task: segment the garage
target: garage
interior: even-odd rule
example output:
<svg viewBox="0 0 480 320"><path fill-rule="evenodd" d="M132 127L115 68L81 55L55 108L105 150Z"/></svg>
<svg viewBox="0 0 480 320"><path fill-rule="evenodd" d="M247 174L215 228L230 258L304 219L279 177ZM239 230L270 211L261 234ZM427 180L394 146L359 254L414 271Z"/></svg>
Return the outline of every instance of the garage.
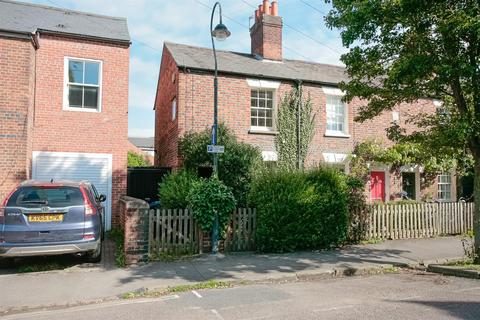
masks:
<svg viewBox="0 0 480 320"><path fill-rule="evenodd" d="M110 230L111 226L111 209L112 187L112 154L82 153L50 152L33 152L32 169L32 179L43 181L58 180L65 180L78 181L87 180L94 184L98 192L107 196L107 200L105 203L105 226L106 230Z"/></svg>

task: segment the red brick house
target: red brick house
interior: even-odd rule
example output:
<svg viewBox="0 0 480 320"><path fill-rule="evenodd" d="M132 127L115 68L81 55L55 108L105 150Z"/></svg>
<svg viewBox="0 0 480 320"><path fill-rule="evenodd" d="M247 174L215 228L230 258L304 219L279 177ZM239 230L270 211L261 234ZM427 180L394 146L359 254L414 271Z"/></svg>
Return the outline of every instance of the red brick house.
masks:
<svg viewBox="0 0 480 320"><path fill-rule="evenodd" d="M92 181L100 192L107 195L106 228L118 222L118 200L126 191L128 112L129 51L130 39L126 19L110 17L6 0L0 0L0 200L19 183L24 179L56 180L63 179Z"/></svg>
<svg viewBox="0 0 480 320"><path fill-rule="evenodd" d="M265 161L276 161L277 157L274 144L275 130L275 116L278 100L300 80L304 88L304 94L311 96L315 114L315 134L310 147L307 161L309 165L328 164L338 166L348 172L348 159L356 143L370 139L382 139L385 145L389 145L385 129L395 121L410 130L415 129L405 122L408 116L420 111L436 112L435 101L424 100L411 104L402 104L390 112L386 112L373 120L360 124L353 121L362 103L359 99L348 104L341 102L343 94L337 83L348 80L343 67L304 61L284 59L282 55L282 18L277 15L279 5L273 0L272 8L267 0L255 14L255 24L250 28L251 42L251 53L217 51L219 73L219 120L232 129L240 140L256 146L261 150ZM165 42L162 58L155 105L156 117L155 133L156 165L178 167L181 160L178 154L178 139L187 132L203 130L213 124L213 84L214 62L212 49ZM387 200L403 189L408 189L411 197L418 200L428 196L445 200L455 200L455 182L450 174L439 177L439 182L427 190L421 190L421 166L405 166L400 177L391 175L389 166L381 164L371 164L371 200Z"/></svg>

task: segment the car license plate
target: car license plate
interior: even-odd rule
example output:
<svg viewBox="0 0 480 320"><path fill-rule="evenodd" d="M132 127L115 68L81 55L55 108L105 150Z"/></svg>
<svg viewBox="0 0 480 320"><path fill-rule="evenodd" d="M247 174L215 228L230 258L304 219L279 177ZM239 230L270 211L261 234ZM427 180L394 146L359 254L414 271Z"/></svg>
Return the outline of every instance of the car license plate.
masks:
<svg viewBox="0 0 480 320"><path fill-rule="evenodd" d="M31 222L62 222L63 220L63 215L61 214L37 214L35 215L29 215L28 217L28 221Z"/></svg>

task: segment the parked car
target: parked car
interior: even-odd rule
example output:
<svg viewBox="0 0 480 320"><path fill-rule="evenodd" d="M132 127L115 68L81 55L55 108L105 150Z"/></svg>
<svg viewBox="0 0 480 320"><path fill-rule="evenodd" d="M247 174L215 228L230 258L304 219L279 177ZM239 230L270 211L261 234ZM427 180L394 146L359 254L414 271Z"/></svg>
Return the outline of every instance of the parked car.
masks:
<svg viewBox="0 0 480 320"><path fill-rule="evenodd" d="M82 182L73 182L63 181L46 183L37 181L26 181L21 184L10 193L0 206L0 258L68 254L84 254L90 262L97 262L101 261L103 233L104 209L102 204L106 199L105 195L98 194L94 185L86 181Z"/></svg>

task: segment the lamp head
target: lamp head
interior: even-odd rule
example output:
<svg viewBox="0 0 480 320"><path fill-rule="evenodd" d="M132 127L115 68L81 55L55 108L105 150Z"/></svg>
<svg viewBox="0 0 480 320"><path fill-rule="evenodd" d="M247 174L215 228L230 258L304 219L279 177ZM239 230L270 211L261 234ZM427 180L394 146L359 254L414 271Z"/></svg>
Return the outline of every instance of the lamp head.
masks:
<svg viewBox="0 0 480 320"><path fill-rule="evenodd" d="M212 32L212 36L217 39L217 40L222 41L229 37L231 34L231 33L228 29L223 23L219 23Z"/></svg>

